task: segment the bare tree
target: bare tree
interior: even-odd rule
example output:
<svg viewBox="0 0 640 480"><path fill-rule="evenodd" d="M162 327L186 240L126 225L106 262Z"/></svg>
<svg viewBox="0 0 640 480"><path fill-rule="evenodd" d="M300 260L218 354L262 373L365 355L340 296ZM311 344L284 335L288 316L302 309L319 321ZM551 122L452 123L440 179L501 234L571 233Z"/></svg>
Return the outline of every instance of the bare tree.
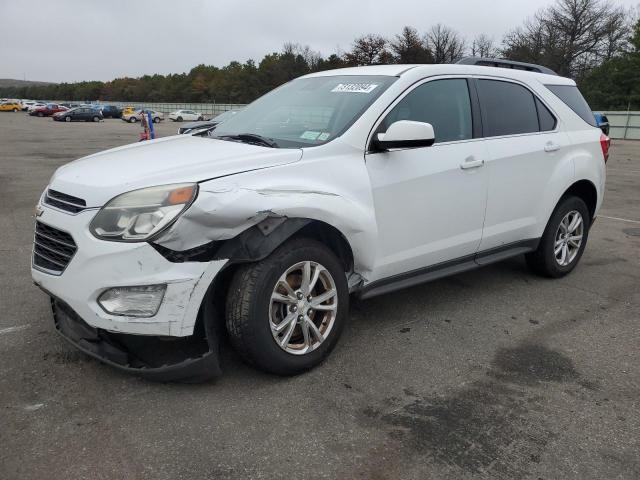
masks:
<svg viewBox="0 0 640 480"><path fill-rule="evenodd" d="M302 57L311 70L315 69L318 65L322 57L321 53L313 50L307 45L302 45L298 43L287 42L283 46L283 54L287 55L291 55L295 57L300 56Z"/></svg>
<svg viewBox="0 0 640 480"><path fill-rule="evenodd" d="M432 54L434 58L434 63L453 63L460 59L464 56L465 47L465 43L461 36L454 30L444 25L438 23L431 28L425 35L425 43Z"/></svg>
<svg viewBox="0 0 640 480"><path fill-rule="evenodd" d="M524 25L508 33L503 40L503 55L511 59L545 64L562 75L579 77L595 66L621 52L626 46L629 29L628 12L623 8L614 4L609 0L557 0L555 4L538 12L535 16L525 21Z"/></svg>
<svg viewBox="0 0 640 480"><path fill-rule="evenodd" d="M483 33L476 36L472 42L470 52L472 56L477 57L481 57L490 58L498 56L498 50L495 45L493 38Z"/></svg>
<svg viewBox="0 0 640 480"><path fill-rule="evenodd" d="M390 53L387 49L387 40L382 36L374 34L368 34L355 39L351 50L345 54L345 61L351 65L371 65L385 63L389 63L392 57Z"/></svg>
<svg viewBox="0 0 640 480"><path fill-rule="evenodd" d="M405 26L401 34L397 35L394 40L390 42L390 48L394 55L394 58L397 63L408 64L416 64L433 63L433 56L415 28L409 26Z"/></svg>

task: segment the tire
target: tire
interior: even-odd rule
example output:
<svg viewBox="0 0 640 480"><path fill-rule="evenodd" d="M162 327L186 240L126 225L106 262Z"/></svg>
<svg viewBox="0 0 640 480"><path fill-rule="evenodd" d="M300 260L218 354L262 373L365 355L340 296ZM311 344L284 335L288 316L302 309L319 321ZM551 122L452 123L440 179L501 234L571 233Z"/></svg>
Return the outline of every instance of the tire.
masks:
<svg viewBox="0 0 640 480"><path fill-rule="evenodd" d="M14 108L13 111L15 113L19 112L18 111L18 109Z"/></svg>
<svg viewBox="0 0 640 480"><path fill-rule="evenodd" d="M178 122L182 122L183 120L184 119L180 116L178 117L177 117L176 121ZM154 120L155 122L155 119Z"/></svg>
<svg viewBox="0 0 640 480"><path fill-rule="evenodd" d="M71 122L71 117L67 116L66 118L65 116L65 122Z"/></svg>
<svg viewBox="0 0 640 480"><path fill-rule="evenodd" d="M197 120L198 121L204 121L204 117L200 116L199 116Z"/></svg>
<svg viewBox="0 0 640 480"><path fill-rule="evenodd" d="M591 219L588 207L581 198L574 196L568 196L561 199L549 220L539 244L537 250L525 255L526 261L531 270L540 275L553 278L563 277L572 271L580 260L587 243ZM569 226L569 233L565 233L567 228L562 227L563 222ZM576 219L577 213L581 219L580 223ZM574 240L580 235L580 240ZM569 236L563 240L563 236Z"/></svg>
<svg viewBox="0 0 640 480"><path fill-rule="evenodd" d="M160 123L161 119L159 117L155 117L154 119L153 117L153 123Z"/></svg>
<svg viewBox="0 0 640 480"><path fill-rule="evenodd" d="M41 112L38 112L37 115L38 117L42 117L45 115Z"/></svg>
<svg viewBox="0 0 640 480"><path fill-rule="evenodd" d="M129 124L130 123L136 123L137 120L135 116L133 116L128 119Z"/></svg>
<svg viewBox="0 0 640 480"><path fill-rule="evenodd" d="M94 121L92 122L99 122L100 118L98 116L94 116L92 120Z"/></svg>
<svg viewBox="0 0 640 480"><path fill-rule="evenodd" d="M349 296L346 276L341 263L331 250L318 241L305 238L296 238L286 242L275 250L270 256L259 262L243 265L235 272L229 288L226 305L226 324L232 345L246 362L265 372L281 375L295 375L312 368L322 362L334 348L347 321ZM318 298L330 291L324 284L332 285L336 295L325 301L324 310L307 310L314 304L307 304L308 298L285 296L295 301L286 303L271 299L275 289L283 289L280 281L289 269L309 263L312 275L319 264L324 268L312 292ZM280 342L285 342L284 337L288 334L286 326L279 334L272 333L272 328L283 323L290 315L292 320L288 325L294 325L285 349L276 342L275 335L281 335ZM310 319L323 334L323 341L308 327L309 336L303 335L303 327ZM292 272L287 278L288 285L291 278L299 282L301 277ZM298 307L312 313L299 315ZM273 322L276 316L280 319L278 323ZM302 343L294 344L297 338ZM292 291L297 285L290 285Z"/></svg>

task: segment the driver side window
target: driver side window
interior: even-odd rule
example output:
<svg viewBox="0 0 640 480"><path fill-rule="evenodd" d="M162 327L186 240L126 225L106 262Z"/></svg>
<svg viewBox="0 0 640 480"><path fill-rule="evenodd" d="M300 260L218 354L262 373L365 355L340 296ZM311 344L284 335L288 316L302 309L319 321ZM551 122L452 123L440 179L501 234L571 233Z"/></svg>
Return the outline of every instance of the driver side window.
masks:
<svg viewBox="0 0 640 480"><path fill-rule="evenodd" d="M473 135L472 123L471 102L466 79L444 79L427 82L417 87L403 98L393 109L382 122L378 130L379 133L386 132L387 128L393 123L400 120L409 120L429 123L433 126L435 134L435 143L471 139Z"/></svg>

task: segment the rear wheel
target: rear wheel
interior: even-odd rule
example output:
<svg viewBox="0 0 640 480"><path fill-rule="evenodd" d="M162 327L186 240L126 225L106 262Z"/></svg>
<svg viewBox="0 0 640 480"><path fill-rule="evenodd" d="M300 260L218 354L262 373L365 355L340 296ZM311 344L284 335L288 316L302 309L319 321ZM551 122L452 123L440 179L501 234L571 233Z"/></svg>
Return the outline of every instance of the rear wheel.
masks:
<svg viewBox="0 0 640 480"><path fill-rule="evenodd" d="M37 115L38 117L42 117L45 115L41 112L38 112Z"/></svg>
<svg viewBox="0 0 640 480"><path fill-rule="evenodd" d="M176 120L178 122L182 122L183 120L184 119L180 116L178 116Z"/></svg>
<svg viewBox="0 0 640 480"><path fill-rule="evenodd" d="M153 120L154 123L158 123L160 122L160 118L158 117L154 117Z"/></svg>
<svg viewBox="0 0 640 480"><path fill-rule="evenodd" d="M227 299L226 322L231 341L244 360L262 370L281 375L293 375L309 369L320 363L334 348L345 325L348 312L348 290L345 273L341 263L327 247L315 240L300 238L287 241L263 261L242 266L235 274L231 283Z"/></svg>
<svg viewBox="0 0 640 480"><path fill-rule="evenodd" d="M566 275L574 269L583 254L587 241L591 219L589 211L584 201L580 197L570 196L562 199L557 206L546 227L537 250L526 255L527 264L534 272L546 276L556 278Z"/></svg>
<svg viewBox="0 0 640 480"><path fill-rule="evenodd" d="M133 117L130 117L128 121L130 122L128 123L135 123L137 120L135 116L131 116Z"/></svg>
<svg viewBox="0 0 640 480"><path fill-rule="evenodd" d="M97 116L94 116L93 118L93 122L97 122L101 119Z"/></svg>
<svg viewBox="0 0 640 480"><path fill-rule="evenodd" d="M14 114L16 112L18 112L18 110L19 109L15 108L13 110Z"/></svg>
<svg viewBox="0 0 640 480"><path fill-rule="evenodd" d="M71 121L71 117L70 116L66 116L65 118L65 122L69 122Z"/></svg>

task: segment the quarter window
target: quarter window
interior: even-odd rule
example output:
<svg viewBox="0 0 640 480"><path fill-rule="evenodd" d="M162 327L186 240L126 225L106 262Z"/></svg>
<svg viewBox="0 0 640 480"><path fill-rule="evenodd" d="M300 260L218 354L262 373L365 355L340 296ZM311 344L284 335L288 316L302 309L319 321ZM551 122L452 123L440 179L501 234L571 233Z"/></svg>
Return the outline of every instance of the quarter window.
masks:
<svg viewBox="0 0 640 480"><path fill-rule="evenodd" d="M479 97L483 114L484 136L488 137L528 133L539 131L538 116L534 96L530 91L520 85L514 83L494 80L479 80L477 84Z"/></svg>
<svg viewBox="0 0 640 480"><path fill-rule="evenodd" d="M379 133L386 132L387 128L393 123L400 120L409 120L430 123L434 129L436 143L469 139L472 138L472 124L471 103L466 79L444 79L427 82L417 87L403 98L392 110L383 121L378 131Z"/></svg>
<svg viewBox="0 0 640 480"><path fill-rule="evenodd" d="M552 113L548 109L538 98L535 99L539 120L540 131L549 131L554 130L556 124L556 120Z"/></svg>

